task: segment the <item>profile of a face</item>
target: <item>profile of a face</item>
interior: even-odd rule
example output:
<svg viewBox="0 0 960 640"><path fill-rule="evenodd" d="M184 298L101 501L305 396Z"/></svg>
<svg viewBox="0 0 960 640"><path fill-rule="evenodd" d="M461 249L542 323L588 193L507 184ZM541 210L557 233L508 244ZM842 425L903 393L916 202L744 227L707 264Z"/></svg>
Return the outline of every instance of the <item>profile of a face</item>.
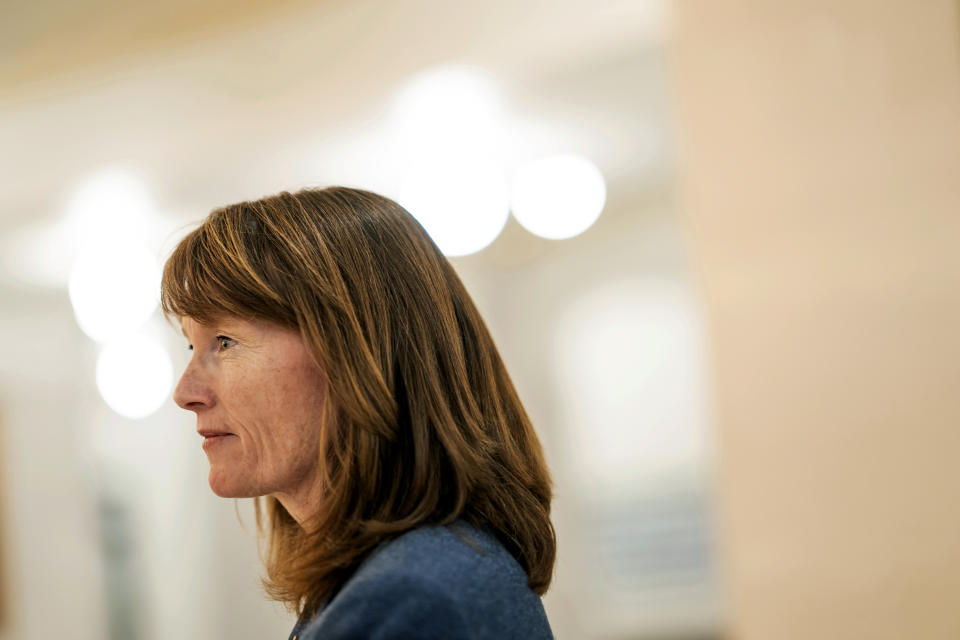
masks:
<svg viewBox="0 0 960 640"><path fill-rule="evenodd" d="M326 378L313 360L298 331L260 320L226 316L211 325L201 324L188 317L180 319L182 331L192 349L191 358L173 393L173 400L182 408L197 413L197 432L205 435L203 447L210 463L209 484L215 494L222 497L250 497L272 495L280 500L294 517L302 515L316 490L321 411L327 395Z"/></svg>

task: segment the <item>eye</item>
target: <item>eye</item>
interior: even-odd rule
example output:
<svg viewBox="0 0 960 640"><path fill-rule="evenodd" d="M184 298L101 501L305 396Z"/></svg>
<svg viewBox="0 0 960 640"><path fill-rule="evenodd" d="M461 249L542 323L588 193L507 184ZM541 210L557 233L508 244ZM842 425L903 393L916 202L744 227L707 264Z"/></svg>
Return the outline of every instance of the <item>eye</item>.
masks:
<svg viewBox="0 0 960 640"><path fill-rule="evenodd" d="M216 336L217 344L222 347L224 341L233 342L233 339L226 336ZM188 343L187 348L188 350L193 351L193 345ZM224 350L230 347L223 347L223 351Z"/></svg>

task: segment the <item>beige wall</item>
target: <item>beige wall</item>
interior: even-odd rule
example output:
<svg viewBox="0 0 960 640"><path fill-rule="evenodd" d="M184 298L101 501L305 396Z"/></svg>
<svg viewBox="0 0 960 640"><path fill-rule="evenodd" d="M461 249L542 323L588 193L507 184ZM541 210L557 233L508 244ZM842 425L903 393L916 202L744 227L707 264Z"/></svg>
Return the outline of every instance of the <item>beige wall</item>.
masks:
<svg viewBox="0 0 960 640"><path fill-rule="evenodd" d="M957 4L946 0L883 2L828 1L799 3L722 0L678 3L674 57L683 149L682 202L709 310L720 449L724 568L732 637L745 639L834 638L960 638L960 273L960 51Z"/></svg>

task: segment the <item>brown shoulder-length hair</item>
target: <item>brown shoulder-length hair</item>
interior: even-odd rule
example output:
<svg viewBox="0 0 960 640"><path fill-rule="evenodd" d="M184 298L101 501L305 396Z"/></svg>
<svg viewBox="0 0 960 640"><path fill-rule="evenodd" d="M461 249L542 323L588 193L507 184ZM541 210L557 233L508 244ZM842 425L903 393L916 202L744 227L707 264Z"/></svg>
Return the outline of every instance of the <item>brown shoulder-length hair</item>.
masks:
<svg viewBox="0 0 960 640"><path fill-rule="evenodd" d="M338 186L276 195L217 209L176 245L163 270L161 297L163 314L208 323L223 313L266 320L297 330L328 381L328 402L316 425L321 451L318 466L323 496L311 521L300 526L275 497L254 498L257 528L266 541L264 590L302 618L314 614L379 543L422 524L447 524L458 518L490 529L526 571L530 588L542 596L551 582L556 551L556 534L550 519L551 481L540 442L484 322L454 269L416 219L393 200L368 191Z"/></svg>

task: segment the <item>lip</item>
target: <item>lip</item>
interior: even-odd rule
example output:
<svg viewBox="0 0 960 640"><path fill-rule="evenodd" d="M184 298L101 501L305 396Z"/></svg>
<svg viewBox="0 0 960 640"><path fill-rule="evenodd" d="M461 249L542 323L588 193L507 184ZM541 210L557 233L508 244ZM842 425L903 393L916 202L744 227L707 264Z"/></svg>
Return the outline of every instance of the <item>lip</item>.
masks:
<svg viewBox="0 0 960 640"><path fill-rule="evenodd" d="M204 436L204 440L202 446L205 451L213 447L219 446L222 443L229 440L229 439L236 434L226 433L217 433Z"/></svg>
<svg viewBox="0 0 960 640"><path fill-rule="evenodd" d="M236 435L229 432L220 430L198 429L197 433L205 438L226 435Z"/></svg>

